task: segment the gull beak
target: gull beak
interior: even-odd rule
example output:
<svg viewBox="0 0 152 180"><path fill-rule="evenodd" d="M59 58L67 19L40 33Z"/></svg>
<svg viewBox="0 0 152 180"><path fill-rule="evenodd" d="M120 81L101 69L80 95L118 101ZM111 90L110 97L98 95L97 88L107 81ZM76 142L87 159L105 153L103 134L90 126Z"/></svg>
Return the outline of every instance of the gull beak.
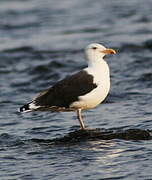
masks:
<svg viewBox="0 0 152 180"><path fill-rule="evenodd" d="M116 54L116 51L112 49L106 49L99 52L102 52L100 53L109 54Z"/></svg>

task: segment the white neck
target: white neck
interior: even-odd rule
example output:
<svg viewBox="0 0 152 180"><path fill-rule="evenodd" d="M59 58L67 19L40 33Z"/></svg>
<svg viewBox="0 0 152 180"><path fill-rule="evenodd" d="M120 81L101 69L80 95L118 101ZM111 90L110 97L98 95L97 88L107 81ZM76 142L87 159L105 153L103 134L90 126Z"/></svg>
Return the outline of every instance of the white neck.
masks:
<svg viewBox="0 0 152 180"><path fill-rule="evenodd" d="M100 68L104 68L105 66L109 66L108 65L104 59L102 58L99 59L99 58L91 60L89 58L88 63L88 67L96 68L96 69Z"/></svg>
<svg viewBox="0 0 152 180"><path fill-rule="evenodd" d="M102 58L98 59L91 61L88 62L88 68L84 69L90 74L92 74L96 76L96 81L100 82L100 81L104 82L106 80L104 79L109 79L110 77L109 67L106 61Z"/></svg>

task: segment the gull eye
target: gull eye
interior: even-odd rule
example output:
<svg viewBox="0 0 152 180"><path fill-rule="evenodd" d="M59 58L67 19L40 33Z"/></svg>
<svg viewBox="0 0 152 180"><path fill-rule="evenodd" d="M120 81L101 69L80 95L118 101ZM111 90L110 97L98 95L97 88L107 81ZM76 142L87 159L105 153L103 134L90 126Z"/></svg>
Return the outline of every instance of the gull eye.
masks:
<svg viewBox="0 0 152 180"><path fill-rule="evenodd" d="M98 48L96 47L91 48L94 49L94 50Z"/></svg>

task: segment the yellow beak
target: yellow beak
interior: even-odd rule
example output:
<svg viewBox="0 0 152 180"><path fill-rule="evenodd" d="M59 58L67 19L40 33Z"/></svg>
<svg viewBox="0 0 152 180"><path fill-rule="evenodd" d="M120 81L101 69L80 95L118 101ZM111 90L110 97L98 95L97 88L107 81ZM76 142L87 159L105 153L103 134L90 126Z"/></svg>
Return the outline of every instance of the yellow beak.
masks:
<svg viewBox="0 0 152 180"><path fill-rule="evenodd" d="M111 54L116 54L116 51L112 49L106 49L99 52L102 52L100 53Z"/></svg>

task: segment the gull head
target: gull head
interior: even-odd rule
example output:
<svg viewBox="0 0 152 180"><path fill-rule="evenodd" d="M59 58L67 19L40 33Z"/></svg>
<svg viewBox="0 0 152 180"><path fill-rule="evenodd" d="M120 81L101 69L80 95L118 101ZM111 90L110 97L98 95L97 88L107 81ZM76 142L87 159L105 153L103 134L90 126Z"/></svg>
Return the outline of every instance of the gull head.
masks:
<svg viewBox="0 0 152 180"><path fill-rule="evenodd" d="M116 51L112 49L107 48L100 44L96 43L91 43L93 44L88 45L85 50L85 54L87 59L90 61L103 59L104 56L110 54L116 54Z"/></svg>

